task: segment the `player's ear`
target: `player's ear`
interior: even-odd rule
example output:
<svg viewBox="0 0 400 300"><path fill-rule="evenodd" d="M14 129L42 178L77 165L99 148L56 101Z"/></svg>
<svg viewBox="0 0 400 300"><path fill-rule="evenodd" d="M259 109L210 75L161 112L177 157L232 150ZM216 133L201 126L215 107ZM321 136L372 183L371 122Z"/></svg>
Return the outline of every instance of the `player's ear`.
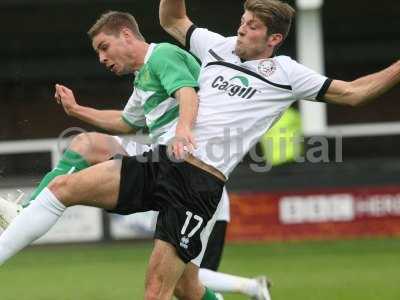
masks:
<svg viewBox="0 0 400 300"><path fill-rule="evenodd" d="M281 44L283 40L283 35L279 33L276 33L269 35L267 40L267 44L268 46L273 48Z"/></svg>
<svg viewBox="0 0 400 300"><path fill-rule="evenodd" d="M120 34L123 38L128 39L134 36L132 32L128 28L124 27L120 30Z"/></svg>

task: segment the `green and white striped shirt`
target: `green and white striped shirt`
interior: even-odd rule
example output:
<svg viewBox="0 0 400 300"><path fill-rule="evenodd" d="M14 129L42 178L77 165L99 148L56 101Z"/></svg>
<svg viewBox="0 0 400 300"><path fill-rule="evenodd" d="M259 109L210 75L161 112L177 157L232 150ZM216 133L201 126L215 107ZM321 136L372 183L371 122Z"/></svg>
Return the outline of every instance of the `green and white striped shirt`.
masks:
<svg viewBox="0 0 400 300"><path fill-rule="evenodd" d="M166 43L160 44L151 44L145 57L144 64L136 75L134 83L134 90L129 100L124 109L122 116L123 120L132 127L137 128L147 127L151 138L155 141L158 137L167 131L178 118L179 114L178 102L173 98L174 92L183 87L189 87L198 88L197 80L199 75L200 66L191 54L174 45Z"/></svg>

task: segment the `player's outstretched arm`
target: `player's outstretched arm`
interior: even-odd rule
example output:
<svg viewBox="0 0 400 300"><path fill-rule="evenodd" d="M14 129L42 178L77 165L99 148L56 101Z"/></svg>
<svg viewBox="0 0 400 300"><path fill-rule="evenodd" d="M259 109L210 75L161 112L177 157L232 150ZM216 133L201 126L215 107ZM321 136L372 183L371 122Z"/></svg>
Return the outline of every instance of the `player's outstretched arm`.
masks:
<svg viewBox="0 0 400 300"><path fill-rule="evenodd" d="M104 129L111 132L120 133L130 133L136 131L122 120L122 111L114 110L98 110L90 107L86 107L78 104L76 101L72 90L62 85L57 84L55 87L56 91L55 94L55 98L58 103L62 105L65 111L68 115L90 124L97 127Z"/></svg>
<svg viewBox="0 0 400 300"><path fill-rule="evenodd" d="M354 106L361 105L382 95L389 90L400 83L400 61L398 61L386 69L379 72L365 76L350 82L337 80L333 80L325 95L325 99L330 102L334 103Z"/></svg>
<svg viewBox="0 0 400 300"><path fill-rule="evenodd" d="M159 13L160 23L164 30L166 31L183 45L185 45L186 41L186 35L188 30L193 23L188 17L186 13L185 0L161 0L160 2Z"/></svg>

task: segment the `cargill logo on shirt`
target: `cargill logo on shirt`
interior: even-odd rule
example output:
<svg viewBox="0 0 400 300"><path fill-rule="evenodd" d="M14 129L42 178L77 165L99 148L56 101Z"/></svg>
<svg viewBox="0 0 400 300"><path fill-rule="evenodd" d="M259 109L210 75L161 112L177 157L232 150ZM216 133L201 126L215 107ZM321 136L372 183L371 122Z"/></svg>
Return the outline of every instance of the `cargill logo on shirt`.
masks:
<svg viewBox="0 0 400 300"><path fill-rule="evenodd" d="M222 76L217 76L214 80L211 85L213 88L217 88L219 90L224 91L230 96L238 96L244 99L251 99L258 90L254 88L249 85L249 79L243 76L237 75L227 80Z"/></svg>

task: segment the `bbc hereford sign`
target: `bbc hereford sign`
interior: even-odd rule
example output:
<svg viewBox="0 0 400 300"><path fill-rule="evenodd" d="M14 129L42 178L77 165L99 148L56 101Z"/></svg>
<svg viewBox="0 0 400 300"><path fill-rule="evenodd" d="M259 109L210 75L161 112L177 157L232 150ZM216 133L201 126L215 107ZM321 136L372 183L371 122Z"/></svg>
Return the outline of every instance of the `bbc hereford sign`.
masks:
<svg viewBox="0 0 400 300"><path fill-rule="evenodd" d="M388 186L384 187L366 187L342 189L310 190L291 193L236 193L230 194L231 200L231 221L228 231L228 239L233 240L291 240L314 239L328 239L377 236L400 236L400 186Z"/></svg>

